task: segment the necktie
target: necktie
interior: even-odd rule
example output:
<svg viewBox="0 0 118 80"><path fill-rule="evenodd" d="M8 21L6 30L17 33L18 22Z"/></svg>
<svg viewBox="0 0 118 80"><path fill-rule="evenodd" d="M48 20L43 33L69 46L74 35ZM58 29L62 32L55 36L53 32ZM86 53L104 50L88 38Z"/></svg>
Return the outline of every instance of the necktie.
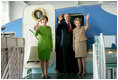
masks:
<svg viewBox="0 0 118 80"><path fill-rule="evenodd" d="M69 22L68 23L68 27L70 32L71 32L71 28Z"/></svg>

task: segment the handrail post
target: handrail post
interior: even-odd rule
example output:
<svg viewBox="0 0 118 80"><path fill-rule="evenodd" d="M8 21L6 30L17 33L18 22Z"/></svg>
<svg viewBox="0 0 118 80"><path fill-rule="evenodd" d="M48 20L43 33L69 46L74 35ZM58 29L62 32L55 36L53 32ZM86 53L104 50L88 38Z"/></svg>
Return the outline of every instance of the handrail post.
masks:
<svg viewBox="0 0 118 80"><path fill-rule="evenodd" d="M96 78L99 79L97 78L102 79L106 79L106 63L105 50L104 38L102 33L100 33L100 36L95 36L95 44L93 44L93 78ZM97 76L96 77L96 75L97 75Z"/></svg>
<svg viewBox="0 0 118 80"><path fill-rule="evenodd" d="M98 69L97 62L97 56L95 44L93 44L93 78L95 79L99 79Z"/></svg>
<svg viewBox="0 0 118 80"><path fill-rule="evenodd" d="M105 47L104 40L103 33L100 33L101 41L101 51L102 55L101 53L102 61L102 67L101 65L102 69L102 78L105 79L106 79L106 62L105 51Z"/></svg>

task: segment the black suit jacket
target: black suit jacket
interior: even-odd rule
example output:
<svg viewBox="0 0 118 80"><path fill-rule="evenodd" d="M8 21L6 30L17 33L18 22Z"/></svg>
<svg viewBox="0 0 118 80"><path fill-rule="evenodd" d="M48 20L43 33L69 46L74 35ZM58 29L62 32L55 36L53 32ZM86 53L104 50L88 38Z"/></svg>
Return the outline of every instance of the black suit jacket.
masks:
<svg viewBox="0 0 118 80"><path fill-rule="evenodd" d="M65 47L70 46L72 46L72 40L73 36L72 38L73 34L72 36L73 33L73 29L75 28L75 25L71 22L70 21L71 25L71 32L69 32L68 24L65 22L61 22L63 23L58 24L56 32L56 44L59 46Z"/></svg>

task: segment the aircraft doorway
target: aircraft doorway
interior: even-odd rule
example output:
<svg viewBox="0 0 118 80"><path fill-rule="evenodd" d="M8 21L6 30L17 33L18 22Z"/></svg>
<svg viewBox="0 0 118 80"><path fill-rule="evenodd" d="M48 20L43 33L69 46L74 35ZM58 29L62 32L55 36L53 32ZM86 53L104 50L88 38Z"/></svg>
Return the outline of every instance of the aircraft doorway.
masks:
<svg viewBox="0 0 118 80"><path fill-rule="evenodd" d="M58 32L58 30L60 30L60 29L62 25L61 25L61 23L64 25L65 25L65 26L63 26L64 27L66 26L65 23L63 23L65 21L63 18L61 23L58 23L58 26L57 26L57 34L56 37L57 37L57 42L56 42L57 45L56 45L56 69L57 69L57 71L59 71L59 72L63 72L64 70L63 69L64 69L64 65L66 65L64 61L64 57L65 55L63 54L64 50L60 43L62 43L62 41L61 41L62 39L59 38L63 38L61 37L62 36L62 32ZM77 14L70 14L71 18L70 22L74 23L74 20L75 18L80 18L82 22L82 27L84 25L84 15L80 13L77 13ZM71 59L69 58L70 61L72 60L72 64L75 64L73 65L75 69L73 71L76 70L75 73L77 73L78 72L78 64L77 64L77 60L75 59L75 56L72 54L72 58ZM71 46L71 49L70 49L70 46L69 49L70 49L70 51L72 51L72 53L74 52L72 51L73 50ZM71 25L74 25L74 24L71 24ZM59 24L61 25L60 27ZM63 13L62 15L64 15ZM60 22L60 21L57 21ZM71 55L68 55L71 56ZM68 62L71 63L71 62ZM71 67L71 64L70 67ZM73 62L75 62L73 63ZM72 50L71 49L72 49ZM66 52L67 53L67 52ZM69 53L70 54L70 53ZM71 72L71 71L70 71Z"/></svg>
<svg viewBox="0 0 118 80"><path fill-rule="evenodd" d="M80 18L82 22L82 25L84 25L84 15L80 13L76 14L70 14L71 16L71 20L70 21L74 23L74 19L76 18Z"/></svg>

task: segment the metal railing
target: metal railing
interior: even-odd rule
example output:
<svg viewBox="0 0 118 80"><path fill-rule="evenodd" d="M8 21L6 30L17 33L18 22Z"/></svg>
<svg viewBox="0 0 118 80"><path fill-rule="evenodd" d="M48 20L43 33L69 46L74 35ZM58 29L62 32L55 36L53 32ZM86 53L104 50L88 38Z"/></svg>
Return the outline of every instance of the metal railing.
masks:
<svg viewBox="0 0 118 80"><path fill-rule="evenodd" d="M93 44L93 78L100 79L106 79L106 64L105 51L105 47L103 34L101 32L100 36L96 36L95 39L95 44Z"/></svg>
<svg viewBox="0 0 118 80"><path fill-rule="evenodd" d="M23 38L9 37L1 37L1 78L4 79L22 79L23 66L24 56L24 40Z"/></svg>

